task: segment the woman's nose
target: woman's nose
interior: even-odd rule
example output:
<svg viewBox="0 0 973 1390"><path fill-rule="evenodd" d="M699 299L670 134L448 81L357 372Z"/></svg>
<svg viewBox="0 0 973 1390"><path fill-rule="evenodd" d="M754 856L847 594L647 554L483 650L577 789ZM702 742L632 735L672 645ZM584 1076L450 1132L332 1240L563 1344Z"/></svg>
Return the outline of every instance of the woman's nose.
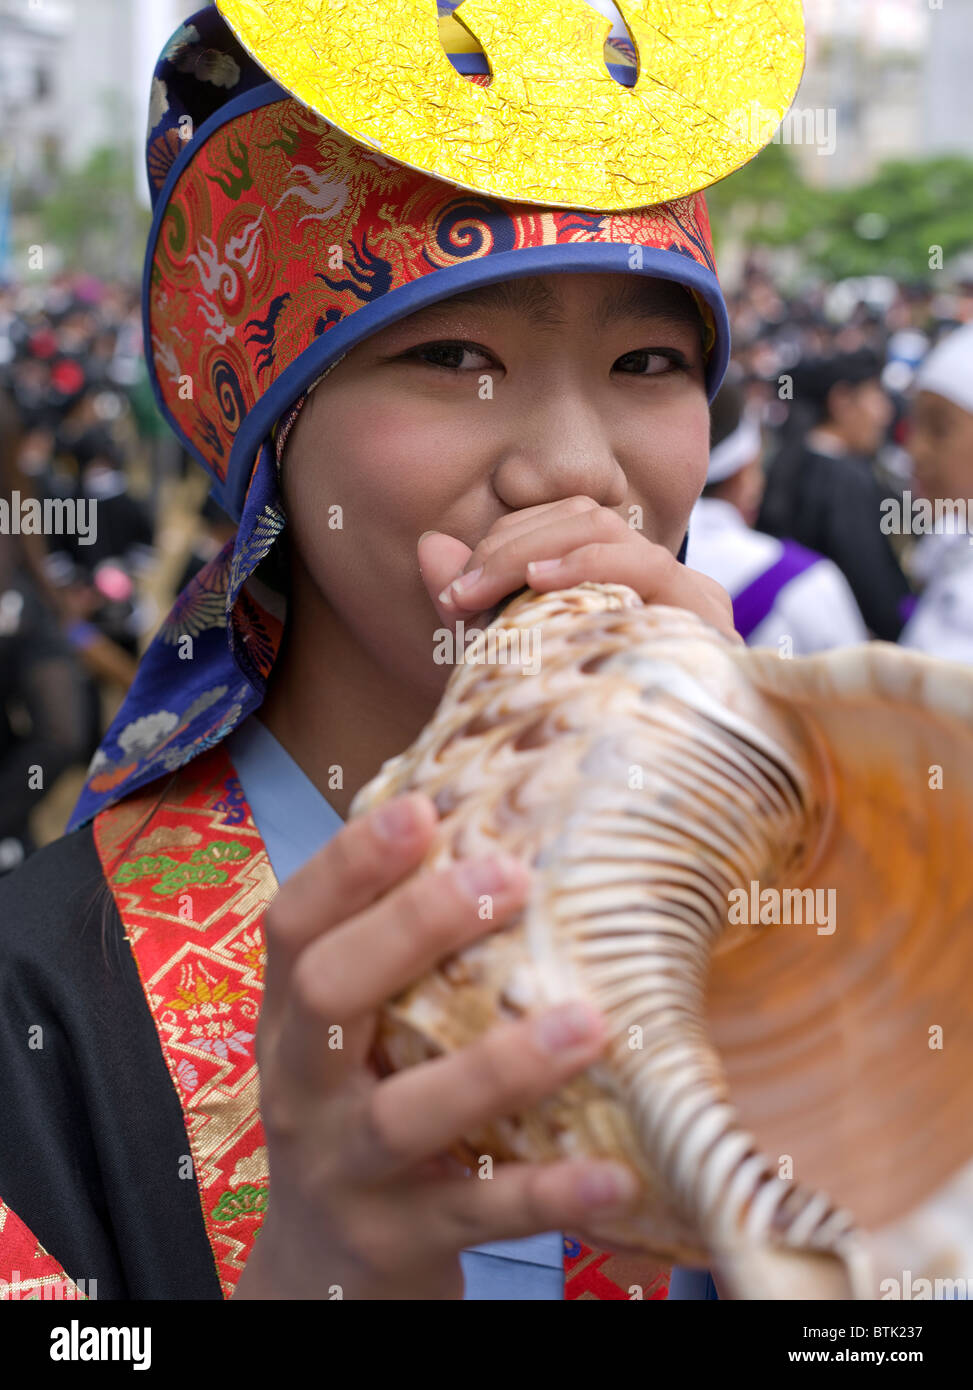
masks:
<svg viewBox="0 0 973 1390"><path fill-rule="evenodd" d="M517 418L507 418L493 478L494 489L505 504L516 509L543 504L578 495L588 496L601 506L621 506L627 495L627 479L617 457L610 423L596 406L567 391L552 400L535 402L534 408Z"/></svg>

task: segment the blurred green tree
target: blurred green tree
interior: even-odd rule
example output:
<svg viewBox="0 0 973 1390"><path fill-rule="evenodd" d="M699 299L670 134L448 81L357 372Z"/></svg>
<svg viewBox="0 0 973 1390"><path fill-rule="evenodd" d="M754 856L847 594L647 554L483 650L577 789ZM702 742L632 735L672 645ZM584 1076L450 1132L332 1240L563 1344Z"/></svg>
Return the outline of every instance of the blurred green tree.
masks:
<svg viewBox="0 0 973 1390"><path fill-rule="evenodd" d="M714 186L707 195L718 241L732 240L749 247L764 245L800 252L802 263L832 279L881 273L912 281L927 279L935 267L935 248L941 248L944 263L973 248L973 160L953 155L918 161L897 160L884 163L866 183L839 189L817 188L805 183L791 150L781 144L771 144L752 162Z"/></svg>
<svg viewBox="0 0 973 1390"><path fill-rule="evenodd" d="M93 150L81 168L61 172L52 191L31 210L34 240L54 246L65 269L109 277L139 278L151 216L137 201L134 170L129 148L103 144Z"/></svg>

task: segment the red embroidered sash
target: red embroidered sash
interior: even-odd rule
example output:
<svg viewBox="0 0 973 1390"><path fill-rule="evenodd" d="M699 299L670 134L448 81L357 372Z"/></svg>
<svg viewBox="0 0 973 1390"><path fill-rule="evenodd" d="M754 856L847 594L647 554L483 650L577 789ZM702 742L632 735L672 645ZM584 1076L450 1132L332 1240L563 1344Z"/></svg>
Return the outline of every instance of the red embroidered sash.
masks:
<svg viewBox="0 0 973 1390"><path fill-rule="evenodd" d="M4 1202L0 1199L0 1301L22 1301L45 1299L86 1299L87 1295L67 1275L56 1259L50 1256L30 1230Z"/></svg>
<svg viewBox="0 0 973 1390"><path fill-rule="evenodd" d="M161 802L151 787L98 814L94 823L95 843L129 942L170 1075L182 1106L204 1222L224 1296L229 1297L252 1249L267 1203L268 1163L261 1121L254 1043L261 1000L264 957L262 917L278 886L267 853L223 744L194 760L176 777ZM565 1297L585 1299L667 1298L669 1271L648 1261L597 1251L569 1238L564 1241Z"/></svg>
<svg viewBox="0 0 973 1390"><path fill-rule="evenodd" d="M169 1073L181 1104L206 1229L224 1296L229 1297L252 1249L267 1200L268 1164L258 1105L258 1082L254 1043L262 991L263 953L262 918L277 886L265 848L244 800L227 754L221 746L195 760L174 782L162 803L151 787L99 814L94 822L95 843L129 941ZM138 835L125 845L142 820Z"/></svg>

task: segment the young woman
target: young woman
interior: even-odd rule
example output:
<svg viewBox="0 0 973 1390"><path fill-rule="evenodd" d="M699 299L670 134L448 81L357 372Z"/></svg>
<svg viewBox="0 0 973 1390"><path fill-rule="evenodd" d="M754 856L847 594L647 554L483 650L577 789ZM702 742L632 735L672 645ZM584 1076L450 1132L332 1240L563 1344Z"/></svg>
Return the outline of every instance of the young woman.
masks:
<svg viewBox="0 0 973 1390"><path fill-rule="evenodd" d="M525 900L528 870L502 856L444 873L416 872L436 824L431 801L410 795L342 828L353 794L429 720L450 672L433 660L435 629L479 621L521 586L551 591L586 579L628 583L646 599L689 608L731 634L728 596L678 561L691 508L706 479L710 398L725 372L729 338L702 195L620 214L551 209L474 194L357 144L267 79L214 9L202 10L171 40L156 71L147 155L156 205L145 276L146 342L160 405L173 428L215 476L215 497L240 520L236 538L181 594L94 762L67 835L13 874L0 897L0 1274L9 1281L96 1280L99 1298L665 1297L667 1270L584 1243L587 1212L632 1200L633 1174L610 1163L510 1164L480 1183L442 1156L465 1129L542 1097L601 1054L601 1023L579 1004L526 1024L496 1026L477 1046L381 1081L367 1065L376 1008L451 951L508 921ZM494 895L493 923L478 920L476 900ZM631 48L616 69L634 75Z"/></svg>

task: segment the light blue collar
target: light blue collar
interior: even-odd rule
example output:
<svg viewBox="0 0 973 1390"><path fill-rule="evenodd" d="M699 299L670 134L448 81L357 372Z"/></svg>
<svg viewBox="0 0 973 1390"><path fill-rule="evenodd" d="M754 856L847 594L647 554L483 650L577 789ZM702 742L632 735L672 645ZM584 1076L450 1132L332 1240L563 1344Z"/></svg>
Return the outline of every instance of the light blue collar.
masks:
<svg viewBox="0 0 973 1390"><path fill-rule="evenodd" d="M251 715L228 737L226 744L256 825L263 839L278 883L284 882L341 829L344 823L338 814L276 738L255 715Z"/></svg>

